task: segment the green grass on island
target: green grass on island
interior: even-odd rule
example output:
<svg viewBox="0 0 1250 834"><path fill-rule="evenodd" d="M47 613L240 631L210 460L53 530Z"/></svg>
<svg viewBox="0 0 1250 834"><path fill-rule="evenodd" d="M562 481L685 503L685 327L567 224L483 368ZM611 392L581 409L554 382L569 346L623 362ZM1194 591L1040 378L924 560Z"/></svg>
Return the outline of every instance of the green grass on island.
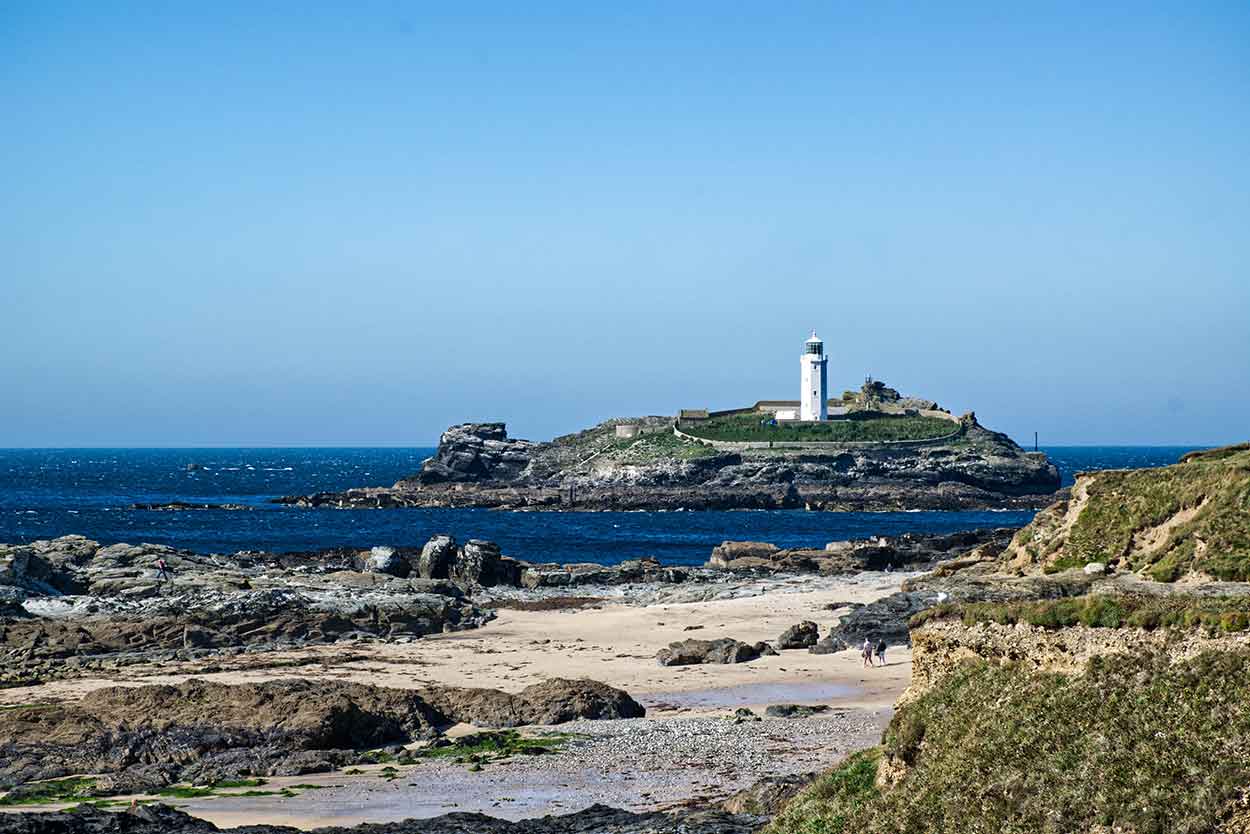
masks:
<svg viewBox="0 0 1250 834"><path fill-rule="evenodd" d="M1240 596L1220 597L1132 595L1089 595L1075 598L1002 603L988 602L938 605L913 616L909 626L914 629L928 622L945 618L957 618L965 625L992 623L1007 625L1025 624L1048 629L1082 626L1092 628L1201 629L1210 634L1241 632L1250 629L1250 597Z"/></svg>
<svg viewBox="0 0 1250 834"><path fill-rule="evenodd" d="M1014 834L1132 831L1136 834L1193 834L1245 830L1247 809L1240 804L1250 782L1250 651L1210 652L1182 661L1151 655L1115 655L1092 659L1081 676L1039 673L1021 666L966 662L895 714L879 749L857 754L798 794L767 829L768 834L866 834L951 831ZM877 785L877 772L886 760L904 765L894 784Z"/></svg>
<svg viewBox="0 0 1250 834"><path fill-rule="evenodd" d="M948 436L959 430L959 424L947 419L927 416L878 414L874 416L832 420L816 423L795 422L770 424L768 416L753 412L720 416L698 421L683 421L679 428L685 433L701 439L732 442L881 442L930 440Z"/></svg>
<svg viewBox="0 0 1250 834"><path fill-rule="evenodd" d="M613 439L614 449L614 459L624 462L647 463L665 459L689 460L713 456L718 453L711 447L678 437L672 431L670 426L661 431L653 431L635 438L617 438Z"/></svg>

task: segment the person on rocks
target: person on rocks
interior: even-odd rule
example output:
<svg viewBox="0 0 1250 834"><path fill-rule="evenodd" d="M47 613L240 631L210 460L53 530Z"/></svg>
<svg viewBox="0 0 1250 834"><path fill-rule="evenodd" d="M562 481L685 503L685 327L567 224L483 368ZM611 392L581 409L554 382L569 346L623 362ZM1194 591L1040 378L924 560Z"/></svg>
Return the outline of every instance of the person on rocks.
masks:
<svg viewBox="0 0 1250 834"><path fill-rule="evenodd" d="M158 580L172 582L172 571L169 567L165 559L163 557L157 559L156 564L158 571Z"/></svg>
<svg viewBox="0 0 1250 834"><path fill-rule="evenodd" d="M863 665L866 667L872 667L873 646L870 639L866 638L863 644L861 653L862 655Z"/></svg>
<svg viewBox="0 0 1250 834"><path fill-rule="evenodd" d="M882 638L878 642L876 646L876 654L878 665L883 666L885 665L885 654L887 647L886 641Z"/></svg>

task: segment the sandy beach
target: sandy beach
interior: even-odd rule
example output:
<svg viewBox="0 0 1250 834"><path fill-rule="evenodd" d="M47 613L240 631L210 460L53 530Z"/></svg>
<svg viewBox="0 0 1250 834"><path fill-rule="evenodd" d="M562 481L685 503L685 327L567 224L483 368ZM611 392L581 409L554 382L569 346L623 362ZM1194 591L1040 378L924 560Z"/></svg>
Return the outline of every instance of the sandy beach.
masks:
<svg viewBox="0 0 1250 834"><path fill-rule="evenodd" d="M592 678L626 690L648 709L647 719L582 721L558 727L572 737L558 754L494 762L478 773L448 762L424 762L384 772L378 766L337 773L268 779L266 791L301 784L296 796L220 796L175 802L179 807L224 826L267 821L303 827L432 816L453 811L480 811L509 819L574 811L597 802L635 809L663 807L691 799L725 797L762 777L807 772L830 766L847 753L876 742L911 674L909 649L892 647L886 667L864 668L856 650L820 655L794 649L741 664L661 667L655 653L671 642L688 638L772 641L797 621L814 620L824 632L851 603L867 603L897 590L905 574L865 573L848 577L789 577L742 585L732 598L642 605L609 600L566 610L499 609L497 618L481 629L430 636L407 642L365 641L194 662L124 667L112 677L79 678L0 692L0 704L75 699L96 686L179 682L193 676L234 683L292 676L348 680L408 689L434 683L515 690L551 677ZM744 706L761 715L765 706L783 703L827 705L830 711L810 717L732 721L733 711ZM473 731L462 725L452 735Z"/></svg>

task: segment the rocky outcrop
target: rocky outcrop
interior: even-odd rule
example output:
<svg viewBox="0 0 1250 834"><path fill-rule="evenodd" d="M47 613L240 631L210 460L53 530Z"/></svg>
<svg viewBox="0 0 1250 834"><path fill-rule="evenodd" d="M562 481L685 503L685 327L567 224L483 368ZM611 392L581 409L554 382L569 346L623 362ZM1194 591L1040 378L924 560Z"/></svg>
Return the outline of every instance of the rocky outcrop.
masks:
<svg viewBox="0 0 1250 834"><path fill-rule="evenodd" d="M553 564L523 564L520 580L523 587L531 589L573 587L595 585L609 586L630 583L647 583L676 584L684 582L691 578L692 572L684 568L663 565L657 559L645 557L640 559L625 560L614 566L606 566L595 563Z"/></svg>
<svg viewBox="0 0 1250 834"><path fill-rule="evenodd" d="M452 567L456 559L456 542L452 536L440 535L431 538L423 547L419 557L417 568L420 576L429 579L449 579Z"/></svg>
<svg viewBox="0 0 1250 834"><path fill-rule="evenodd" d="M193 553L164 546L116 544L105 547L77 535L23 545L0 545L0 681L18 682L81 674L131 664L363 638L410 638L480 625L494 615L469 601L462 590L447 580L408 578L416 553L394 548L300 554L243 553L226 556ZM163 559L172 576L161 577L156 562Z"/></svg>
<svg viewBox="0 0 1250 834"><path fill-rule="evenodd" d="M492 728L506 728L535 724L557 724L581 718L594 719L636 718L645 716L645 709L623 691L596 681L554 678L528 687L516 694L505 693L498 690L448 687L422 690L422 697L444 715L454 717L456 721Z"/></svg>
<svg viewBox="0 0 1250 834"><path fill-rule="evenodd" d="M428 819L411 819L400 822L314 829L315 834L751 834L761 825L758 817L708 809L673 812L633 812L600 805L571 814L516 821L511 821L474 813L454 813ZM220 829L211 823L165 805L156 804L115 812L106 811L85 805L67 811L0 814L0 834L215 834L220 831L237 831L249 834L304 834L294 827L259 824L237 829Z"/></svg>
<svg viewBox="0 0 1250 834"><path fill-rule="evenodd" d="M816 623L811 621L804 621L786 629L779 637L776 643L776 649L781 650L808 648L816 644L818 637L818 627Z"/></svg>
<svg viewBox="0 0 1250 834"><path fill-rule="evenodd" d="M751 573L800 573L813 572L828 575L925 567L975 549L978 559L992 558L1003 550L1016 532L1016 528L992 528L945 534L908 533L894 537L877 537L867 540L829 542L823 549L782 549L767 543L726 541L714 548L706 566L729 571Z"/></svg>
<svg viewBox="0 0 1250 834"><path fill-rule="evenodd" d="M808 705L787 703L770 705L766 707L765 712L766 717L783 718L805 718L829 712L831 708L827 705Z"/></svg>
<svg viewBox="0 0 1250 834"><path fill-rule="evenodd" d="M904 581L901 591L867 604L853 607L809 651L816 654L834 653L850 648L858 648L866 639L874 644L883 639L890 645L909 645L912 637L908 622L917 614L944 603L979 602L1006 602L1037 599L1059 599L1088 593L1100 577L1081 574L1050 577L1011 577L969 567L956 572L937 571ZM992 562L973 559L973 563L984 568L992 566Z"/></svg>
<svg viewBox="0 0 1250 834"><path fill-rule="evenodd" d="M785 804L816 778L816 772L792 775L767 777L738 792L722 803L722 808L729 813L762 815L770 817L778 813Z"/></svg>
<svg viewBox="0 0 1250 834"><path fill-rule="evenodd" d="M656 510L676 509L803 508L825 510L968 509L994 507L1038 508L1050 502L1060 483L1057 469L1042 454L1026 453L1004 435L982 428L971 414L962 422L958 439L915 445L848 445L814 449L763 448L724 453L672 434L669 418L652 417L629 420L648 431L627 441L615 437L616 420L542 444L508 439L503 424L463 424L445 432L435 456L423 464L422 472L390 486L276 499L284 504L346 508L423 507L483 507L517 509Z"/></svg>
<svg viewBox="0 0 1250 834"><path fill-rule="evenodd" d="M109 774L98 786L102 793L157 789L176 782L203 784L249 776L295 775L329 770L360 759L360 751L435 737L442 727L465 722L493 728L562 723L573 720L643 717L646 711L625 692L595 681L555 679L531 686L515 695L497 690L437 687L414 690L391 689L336 681L279 680L256 684L229 685L193 679L177 686L116 687L94 690L75 705L24 707L0 711L0 788L78 773Z"/></svg>
<svg viewBox="0 0 1250 834"><path fill-rule="evenodd" d="M529 465L532 445L528 441L508 439L505 425L501 423L467 423L451 427L442 434L436 455L425 462L416 480L422 484L491 480L510 480L519 477Z"/></svg>
<svg viewBox="0 0 1250 834"><path fill-rule="evenodd" d="M765 642L750 644L730 638L721 638L714 640L705 640L691 639L671 643L657 653L657 662L662 666L694 665L703 664L728 664L748 662L765 655L776 655L775 650Z"/></svg>

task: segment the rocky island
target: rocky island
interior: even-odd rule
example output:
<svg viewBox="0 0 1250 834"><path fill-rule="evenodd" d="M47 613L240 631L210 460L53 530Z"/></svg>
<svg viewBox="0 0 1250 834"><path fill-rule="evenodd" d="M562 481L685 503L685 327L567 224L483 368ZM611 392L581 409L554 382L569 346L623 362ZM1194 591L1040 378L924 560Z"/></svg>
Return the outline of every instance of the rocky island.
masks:
<svg viewBox="0 0 1250 834"><path fill-rule="evenodd" d="M482 507L517 510L677 510L794 509L859 511L1039 508L1052 502L1061 482L1058 471L1043 453L1026 452L1005 435L980 426L973 412L956 418L929 401L905 397L877 382L868 382L861 391L844 393L836 416L821 422L778 421L775 416L786 403L761 402L752 407L724 412L686 411L674 418L657 416L608 420L592 428L543 443L510 438L503 423L465 423L444 431L435 455L424 462L421 471L392 485L278 498L277 502L301 506L343 508L434 507Z"/></svg>

